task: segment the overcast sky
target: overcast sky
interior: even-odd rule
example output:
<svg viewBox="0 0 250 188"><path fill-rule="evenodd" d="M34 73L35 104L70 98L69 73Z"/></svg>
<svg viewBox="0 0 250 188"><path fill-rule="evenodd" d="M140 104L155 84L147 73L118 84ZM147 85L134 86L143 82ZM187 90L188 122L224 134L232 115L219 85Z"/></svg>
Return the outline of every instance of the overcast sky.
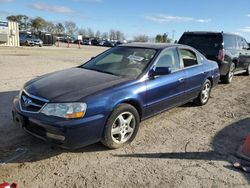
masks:
<svg viewBox="0 0 250 188"><path fill-rule="evenodd" d="M6 16L13 14L25 14L33 18L37 16L42 17L48 21L63 22L67 20L71 20L77 23L78 27L88 28L89 27L96 31L99 30L102 32L109 31L111 28L120 30L126 34L127 38L131 39L134 35L141 34L145 34L150 36L154 36L159 33L168 33L171 38L174 34L175 39L179 39L180 35L185 31L222 31L240 34L244 36L250 41L250 0L240 0L236 1L230 0L173 0L0 0L0 20L5 20Z"/></svg>

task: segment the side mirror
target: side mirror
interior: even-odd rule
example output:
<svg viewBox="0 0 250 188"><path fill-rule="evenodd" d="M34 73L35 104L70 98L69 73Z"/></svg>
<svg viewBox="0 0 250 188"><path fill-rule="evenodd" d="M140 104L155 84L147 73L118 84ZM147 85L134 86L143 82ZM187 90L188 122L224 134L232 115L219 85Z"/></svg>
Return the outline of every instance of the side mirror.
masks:
<svg viewBox="0 0 250 188"><path fill-rule="evenodd" d="M170 67L156 67L155 69L151 69L149 72L149 77L152 78L157 77L155 76L167 75L171 73L171 71Z"/></svg>

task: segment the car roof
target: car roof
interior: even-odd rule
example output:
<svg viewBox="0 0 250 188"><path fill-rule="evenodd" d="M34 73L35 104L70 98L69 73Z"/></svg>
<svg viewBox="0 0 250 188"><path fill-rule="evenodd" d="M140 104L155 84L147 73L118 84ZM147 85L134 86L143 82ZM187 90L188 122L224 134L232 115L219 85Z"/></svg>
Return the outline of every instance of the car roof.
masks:
<svg viewBox="0 0 250 188"><path fill-rule="evenodd" d="M163 43L129 43L127 44L123 44L119 46L124 47L131 47L146 48L154 49L159 50L171 47L182 46L184 45L177 44Z"/></svg>
<svg viewBox="0 0 250 188"><path fill-rule="evenodd" d="M192 34L203 35L207 34L216 35L218 34L223 35L234 35L242 37L241 35L235 33L223 32L224 31L220 32L208 31L186 31L188 32L184 32L184 34Z"/></svg>

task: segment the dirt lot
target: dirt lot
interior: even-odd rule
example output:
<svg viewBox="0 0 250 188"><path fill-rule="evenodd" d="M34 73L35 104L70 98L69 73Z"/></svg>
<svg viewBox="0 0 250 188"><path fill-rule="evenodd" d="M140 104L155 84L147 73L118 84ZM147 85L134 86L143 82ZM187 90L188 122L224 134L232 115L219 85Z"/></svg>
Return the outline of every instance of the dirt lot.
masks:
<svg viewBox="0 0 250 188"><path fill-rule="evenodd" d="M124 148L116 150L108 150L100 144L96 144L74 151L67 151L60 149L53 149L45 143L25 133L12 123L11 112L13 98L25 82L37 76L50 72L78 65L104 50L104 48L86 46L81 49L73 48L40 47L26 48L0 48L0 164L0 181L17 182L20 188L53 187L193 187L248 187L250 182L250 175L244 173L231 167L230 162L235 160L234 154L238 147L243 142L245 137L250 130L250 77L237 75L231 85L220 85L213 90L212 97L207 105L203 107L199 107L189 104L174 109L142 122L139 134L132 144Z"/></svg>

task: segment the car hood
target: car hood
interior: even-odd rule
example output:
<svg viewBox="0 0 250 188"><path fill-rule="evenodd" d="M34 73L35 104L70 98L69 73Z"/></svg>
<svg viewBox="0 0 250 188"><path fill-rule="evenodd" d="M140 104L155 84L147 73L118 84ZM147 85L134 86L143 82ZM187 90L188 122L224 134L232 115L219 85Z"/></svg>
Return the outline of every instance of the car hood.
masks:
<svg viewBox="0 0 250 188"><path fill-rule="evenodd" d="M85 97L96 93L100 91L122 83L128 81L129 79L116 76L109 74L85 69L81 68L71 68L65 70L52 73L39 77L30 81L25 84L24 89L30 94L47 99L52 102L71 102L78 101Z"/></svg>

